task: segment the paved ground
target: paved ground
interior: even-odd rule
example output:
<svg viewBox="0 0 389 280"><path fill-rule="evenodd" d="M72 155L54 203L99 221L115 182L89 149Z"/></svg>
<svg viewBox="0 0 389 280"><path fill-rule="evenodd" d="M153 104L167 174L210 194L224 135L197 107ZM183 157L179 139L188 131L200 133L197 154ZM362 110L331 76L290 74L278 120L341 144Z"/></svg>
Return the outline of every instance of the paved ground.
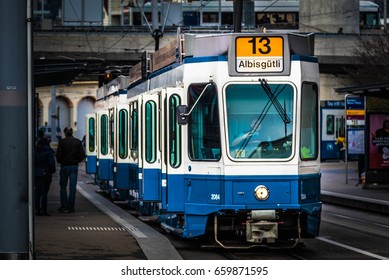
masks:
<svg viewBox="0 0 389 280"><path fill-rule="evenodd" d="M35 245L36 259L55 259L59 260L74 259L121 259L126 260L147 259L134 237L125 229L103 213L84 197L81 193L77 192L76 199L76 213L56 213L60 205L59 196L58 173L57 171L53 178L48 200L48 206L51 217L36 216L35 221ZM88 179L80 171L79 180Z"/></svg>

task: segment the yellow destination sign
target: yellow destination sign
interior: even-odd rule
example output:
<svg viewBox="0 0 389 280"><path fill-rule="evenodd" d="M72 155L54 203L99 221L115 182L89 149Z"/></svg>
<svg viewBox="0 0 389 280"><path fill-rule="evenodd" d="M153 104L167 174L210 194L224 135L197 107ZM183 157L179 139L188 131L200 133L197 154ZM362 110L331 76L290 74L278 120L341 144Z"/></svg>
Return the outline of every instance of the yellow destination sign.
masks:
<svg viewBox="0 0 389 280"><path fill-rule="evenodd" d="M243 36L236 38L235 46L236 64L236 72L243 73L268 72L282 72L284 68L283 62L284 50L283 37L275 36Z"/></svg>
<svg viewBox="0 0 389 280"><path fill-rule="evenodd" d="M346 114L347 116L351 115L355 116L360 115L365 115L365 110L346 110Z"/></svg>

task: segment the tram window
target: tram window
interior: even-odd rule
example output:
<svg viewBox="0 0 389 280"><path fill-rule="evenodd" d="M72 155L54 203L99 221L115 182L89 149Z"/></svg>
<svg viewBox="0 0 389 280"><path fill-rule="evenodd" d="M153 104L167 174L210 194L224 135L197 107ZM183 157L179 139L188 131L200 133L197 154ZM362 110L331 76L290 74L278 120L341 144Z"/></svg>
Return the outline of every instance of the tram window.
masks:
<svg viewBox="0 0 389 280"><path fill-rule="evenodd" d="M93 118L89 118L88 121L89 128L88 135L88 146L89 152L94 152L95 150L95 119Z"/></svg>
<svg viewBox="0 0 389 280"><path fill-rule="evenodd" d="M155 162L156 158L157 143L156 130L157 120L156 115L157 114L156 107L156 103L153 101L147 101L145 105L145 158L147 162L151 163Z"/></svg>
<svg viewBox="0 0 389 280"><path fill-rule="evenodd" d="M110 113L109 128L109 146L111 150L111 154L114 148L114 135L115 137L114 130L115 130L114 123L114 110L112 109Z"/></svg>
<svg viewBox="0 0 389 280"><path fill-rule="evenodd" d="M103 114L100 119L101 121L100 129L101 131L100 138L101 154L103 155L107 155L108 153L108 116L105 114Z"/></svg>
<svg viewBox="0 0 389 280"><path fill-rule="evenodd" d="M204 93L199 100L198 99L201 93L208 84L191 84L188 90L189 108L192 108L193 104L198 100L198 102L190 115L189 128L189 155L192 160L220 160L220 133L219 112L218 105L217 90L215 85L208 86Z"/></svg>
<svg viewBox="0 0 389 280"><path fill-rule="evenodd" d="M226 87L226 94L227 132L229 148L228 151L231 158L239 160L288 159L292 154L293 140L294 88L288 84L269 84L271 91L271 96L260 84L231 84Z"/></svg>
<svg viewBox="0 0 389 280"><path fill-rule="evenodd" d="M301 129L300 133L301 157L302 160L312 160L317 158L318 154L318 94L317 85L313 83L303 83L302 87L301 104Z"/></svg>
<svg viewBox="0 0 389 280"><path fill-rule="evenodd" d="M170 115L169 124L169 130L170 140L169 138L170 156L169 160L171 167L175 168L179 167L181 163L181 127L178 123L176 117L176 109L181 103L180 97L177 95L172 95L169 100L169 117Z"/></svg>
<svg viewBox="0 0 389 280"><path fill-rule="evenodd" d="M131 150L132 154L137 154L138 148L138 117L136 103L133 104L134 108L131 118Z"/></svg>
<svg viewBox="0 0 389 280"><path fill-rule="evenodd" d="M337 116L336 121L336 138L340 137L339 136L339 135L343 135L344 137L345 133L345 120L344 116Z"/></svg>
<svg viewBox="0 0 389 280"><path fill-rule="evenodd" d="M128 154L128 148L127 150L128 144L128 111L122 108L119 112L118 116L119 120L118 119L119 131L118 129L119 135L118 145L119 151L119 157L123 159L127 158Z"/></svg>
<svg viewBox="0 0 389 280"><path fill-rule="evenodd" d="M327 115L326 120L326 129L327 127L326 131L327 135L334 135L335 131L334 132L335 128L334 130L335 124L335 119L334 115Z"/></svg>

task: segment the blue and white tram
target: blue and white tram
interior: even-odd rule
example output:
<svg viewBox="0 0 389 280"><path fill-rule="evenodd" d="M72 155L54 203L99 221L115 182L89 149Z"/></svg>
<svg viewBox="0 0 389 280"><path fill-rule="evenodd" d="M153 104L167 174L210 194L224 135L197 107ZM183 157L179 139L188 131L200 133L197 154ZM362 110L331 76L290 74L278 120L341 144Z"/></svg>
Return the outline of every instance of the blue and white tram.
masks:
<svg viewBox="0 0 389 280"><path fill-rule="evenodd" d="M321 112L321 160L323 161L327 160L340 159L340 154L338 146L336 143L337 138L342 135L345 136L345 105L344 100L329 100L327 101L322 101Z"/></svg>
<svg viewBox="0 0 389 280"><path fill-rule="evenodd" d="M121 161L117 157L115 136L118 129L116 120L117 116L118 104L126 100L127 92L126 88L127 82L127 78L123 76L119 76L118 78L99 88L97 92L96 114L86 114L86 128L88 133L86 135L86 174L95 174L95 181L100 184L101 188L109 192L111 196L117 199L122 199L127 197L127 190L125 187L124 191L117 187L118 180L123 177L119 169L120 178L114 178L117 165Z"/></svg>
<svg viewBox="0 0 389 280"><path fill-rule="evenodd" d="M269 34L185 35L185 50L178 41L152 54L150 72L139 79L130 83L125 104L118 104L114 120L116 129L115 150L120 152L120 156L114 158L117 173L120 169L123 187L128 188L128 199L131 205L136 206L143 215L158 215L162 227L185 238L210 237L216 245L224 247L241 247L235 243L242 240L248 246L295 246L302 238L315 237L319 232L321 211L320 192L319 117L319 79L318 60L308 52L309 37L293 34ZM97 135L106 128L97 121ZM166 59L171 53L173 60ZM159 65L164 60L168 65ZM103 113L97 112L97 118Z"/></svg>

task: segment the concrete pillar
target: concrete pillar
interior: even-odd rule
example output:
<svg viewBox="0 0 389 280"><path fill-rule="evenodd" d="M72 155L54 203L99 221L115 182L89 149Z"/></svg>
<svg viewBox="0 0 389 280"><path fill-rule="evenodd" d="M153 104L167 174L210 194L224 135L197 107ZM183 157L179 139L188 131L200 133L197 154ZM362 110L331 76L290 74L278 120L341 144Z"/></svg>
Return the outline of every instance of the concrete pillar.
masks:
<svg viewBox="0 0 389 280"><path fill-rule="evenodd" d="M338 33L353 34L359 34L359 0L300 0L299 23L299 31L302 32Z"/></svg>
<svg viewBox="0 0 389 280"><path fill-rule="evenodd" d="M31 121L33 117L32 104L28 97L28 91L31 86L28 58L30 49L29 40L31 34L29 29L31 18L27 21L27 0L17 0L13 1L0 1L0 103L0 176L1 180L0 185L0 259L28 259L30 255L30 234L31 230L29 220L31 218L29 208L29 200L32 178L29 168L32 154L31 147L33 130Z"/></svg>

